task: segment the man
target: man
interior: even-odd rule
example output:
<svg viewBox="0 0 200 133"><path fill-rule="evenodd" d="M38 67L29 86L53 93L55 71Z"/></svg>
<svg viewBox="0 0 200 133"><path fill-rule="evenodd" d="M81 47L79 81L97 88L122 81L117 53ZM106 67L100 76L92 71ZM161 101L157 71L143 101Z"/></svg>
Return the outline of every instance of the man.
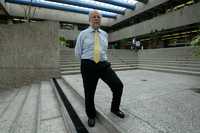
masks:
<svg viewBox="0 0 200 133"><path fill-rule="evenodd" d="M141 47L140 41L138 41L140 40L136 41L136 49L135 49L137 53Z"/></svg>
<svg viewBox="0 0 200 133"><path fill-rule="evenodd" d="M141 44L140 43L139 39L137 42L136 40L136 48L139 49L140 49Z"/></svg>
<svg viewBox="0 0 200 133"><path fill-rule="evenodd" d="M86 113L88 117L88 124L91 128L95 125L95 121L96 113L94 102L94 97L96 89L97 84L100 77L111 89L113 94L113 97L111 107L111 112L121 118L124 118L124 114L119 108L121 100L121 97L123 89L123 85L121 81L116 74L112 69L109 62L107 62L107 57L106 53L108 45L108 39L107 41L108 36L106 32L100 29L101 20L101 16L99 12L95 10L91 12L90 11L89 18L90 26L85 30L82 31L79 35L77 39L75 50L75 55L80 58L81 62L81 71L83 82L85 95L85 99Z"/></svg>
<svg viewBox="0 0 200 133"><path fill-rule="evenodd" d="M137 39L133 38L131 46L131 50L133 50L136 46L136 40Z"/></svg>

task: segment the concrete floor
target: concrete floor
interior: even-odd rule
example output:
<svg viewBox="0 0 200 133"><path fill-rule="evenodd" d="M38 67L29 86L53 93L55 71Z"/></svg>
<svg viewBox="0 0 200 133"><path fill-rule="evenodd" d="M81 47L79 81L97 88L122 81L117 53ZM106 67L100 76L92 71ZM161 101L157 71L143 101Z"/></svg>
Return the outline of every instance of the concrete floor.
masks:
<svg viewBox="0 0 200 133"><path fill-rule="evenodd" d="M121 128L124 133L200 133L200 77L194 76L185 75L159 72L143 70L129 70L127 71L121 71L117 72L124 84L124 90L122 98L121 108L126 114L125 119L121 119L116 117L110 113L110 106L112 94L109 88L103 81L99 80L97 89L95 99L96 106L98 106L100 110L119 127ZM80 95L84 96L82 84L82 80L81 75L67 75L62 77L69 82L73 88L76 88L76 90Z"/></svg>

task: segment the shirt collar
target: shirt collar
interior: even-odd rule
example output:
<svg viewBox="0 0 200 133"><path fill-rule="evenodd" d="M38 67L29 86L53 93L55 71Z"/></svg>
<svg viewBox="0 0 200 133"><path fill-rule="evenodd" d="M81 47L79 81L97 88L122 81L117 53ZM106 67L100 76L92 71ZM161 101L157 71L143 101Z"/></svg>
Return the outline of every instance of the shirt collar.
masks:
<svg viewBox="0 0 200 133"><path fill-rule="evenodd" d="M88 28L90 32L95 32L95 31L90 25L89 28ZM101 32L101 29L100 28L96 31Z"/></svg>

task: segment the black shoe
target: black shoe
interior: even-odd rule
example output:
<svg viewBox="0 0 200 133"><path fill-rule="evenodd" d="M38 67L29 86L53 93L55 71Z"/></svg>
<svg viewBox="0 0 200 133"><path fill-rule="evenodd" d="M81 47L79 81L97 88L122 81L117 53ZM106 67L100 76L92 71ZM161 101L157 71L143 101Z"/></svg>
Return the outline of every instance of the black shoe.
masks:
<svg viewBox="0 0 200 133"><path fill-rule="evenodd" d="M90 127L94 127L95 125L95 118L89 118L88 121L88 126Z"/></svg>
<svg viewBox="0 0 200 133"><path fill-rule="evenodd" d="M111 110L112 113L121 118L124 118L125 116L125 114L121 111L119 110L115 111Z"/></svg>

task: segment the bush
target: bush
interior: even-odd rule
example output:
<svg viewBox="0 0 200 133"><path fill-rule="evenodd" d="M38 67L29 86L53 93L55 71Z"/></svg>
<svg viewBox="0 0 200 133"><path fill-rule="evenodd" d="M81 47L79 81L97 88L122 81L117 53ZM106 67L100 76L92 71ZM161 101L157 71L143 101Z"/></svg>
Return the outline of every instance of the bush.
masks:
<svg viewBox="0 0 200 133"><path fill-rule="evenodd" d="M65 47L69 47L68 39L67 41L65 38L66 37L60 36L59 39L59 44L65 46Z"/></svg>
<svg viewBox="0 0 200 133"><path fill-rule="evenodd" d="M194 56L200 56L200 35L198 35L192 39L191 44L195 49L194 54Z"/></svg>

